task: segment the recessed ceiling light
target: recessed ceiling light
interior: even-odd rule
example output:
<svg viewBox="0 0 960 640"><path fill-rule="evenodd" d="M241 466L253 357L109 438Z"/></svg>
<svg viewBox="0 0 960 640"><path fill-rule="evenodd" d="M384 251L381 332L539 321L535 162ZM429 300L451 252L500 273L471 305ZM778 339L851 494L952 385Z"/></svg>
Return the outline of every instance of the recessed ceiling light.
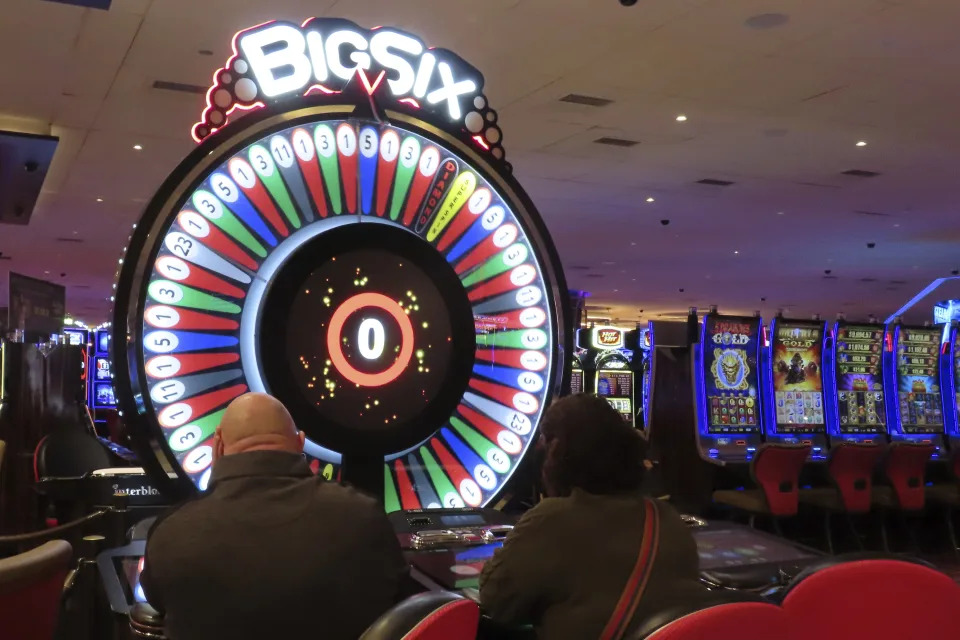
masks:
<svg viewBox="0 0 960 640"><path fill-rule="evenodd" d="M652 197L647 197L646 200L646 202L651 203L655 201L656 200Z"/></svg>
<svg viewBox="0 0 960 640"><path fill-rule="evenodd" d="M862 140L861 140L856 143L857 148L858 147L863 147L867 146L867 142Z"/></svg>
<svg viewBox="0 0 960 640"><path fill-rule="evenodd" d="M632 246L636 246L637 243L635 242L631 242L630 245Z"/></svg>
<svg viewBox="0 0 960 640"><path fill-rule="evenodd" d="M98 197L97 199L96 197L96 202L103 202L103 198Z"/></svg>
<svg viewBox="0 0 960 640"><path fill-rule="evenodd" d="M736 249L734 252L735 255L738 255L739 253L738 249L737 251Z"/></svg>
<svg viewBox="0 0 960 640"><path fill-rule="evenodd" d="M895 228L899 228L901 226L900 223L896 223L893 225Z"/></svg>
<svg viewBox="0 0 960 640"><path fill-rule="evenodd" d="M143 147L139 144L135 144L133 147L133 149L139 151L143 149Z"/></svg>
<svg viewBox="0 0 960 640"><path fill-rule="evenodd" d="M687 116L683 114L680 114L676 116L676 121L681 122L687 121Z"/></svg>
<svg viewBox="0 0 960 640"><path fill-rule="evenodd" d="M785 214L785 212L783 211L778 211L777 214L779 216L781 216Z"/></svg>

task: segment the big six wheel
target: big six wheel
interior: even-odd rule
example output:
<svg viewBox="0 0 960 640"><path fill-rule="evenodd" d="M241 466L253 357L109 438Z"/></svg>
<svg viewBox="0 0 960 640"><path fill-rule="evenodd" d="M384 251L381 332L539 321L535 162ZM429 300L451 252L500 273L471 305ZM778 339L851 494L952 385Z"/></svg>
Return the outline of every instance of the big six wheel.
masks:
<svg viewBox="0 0 960 640"><path fill-rule="evenodd" d="M148 206L131 239L119 277L115 303L114 344L120 406L148 465L182 493L206 488L211 473L213 434L229 402L246 391L265 391L281 399L307 436L306 453L315 470L332 479L348 475L352 457L382 458L383 497L387 509L486 505L500 493L534 440L539 419L559 384L563 343L564 285L553 246L532 204L507 170L459 138L407 113L393 112L385 119L359 115L353 103L333 104L327 97L297 101L296 109L267 108L229 125L202 143L170 176Z"/></svg>

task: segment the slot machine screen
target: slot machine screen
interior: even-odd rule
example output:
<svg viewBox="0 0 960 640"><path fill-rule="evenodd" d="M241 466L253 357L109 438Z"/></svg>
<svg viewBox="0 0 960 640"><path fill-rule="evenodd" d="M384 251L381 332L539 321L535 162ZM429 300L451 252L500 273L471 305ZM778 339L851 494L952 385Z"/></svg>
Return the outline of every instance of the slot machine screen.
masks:
<svg viewBox="0 0 960 640"><path fill-rule="evenodd" d="M917 328L901 327L898 333L897 360L899 415L904 433L939 433L943 431L943 423L938 364L941 335L941 330L937 328Z"/></svg>
<svg viewBox="0 0 960 640"><path fill-rule="evenodd" d="M100 355L109 355L111 340L111 335L108 331L102 330L104 331L98 331L96 335L96 353Z"/></svg>
<svg viewBox="0 0 960 640"><path fill-rule="evenodd" d="M131 603L146 603L146 598L140 580L140 576L144 567L144 556L121 556L113 558L117 573L122 577L121 582L127 601Z"/></svg>
<svg viewBox="0 0 960 640"><path fill-rule="evenodd" d="M825 417L823 404L822 351L823 328L819 325L805 325L786 322L776 324L776 334L774 338L772 363L773 369L773 380L777 430L782 433L812 433L825 431Z"/></svg>
<svg viewBox="0 0 960 640"><path fill-rule="evenodd" d="M633 387L633 372L627 369L599 369L597 373L596 394L604 398L628 421L633 421L633 405L632 401Z"/></svg>
<svg viewBox="0 0 960 640"><path fill-rule="evenodd" d="M113 408L117 405L114 388L112 383L103 383L99 382L94 384L94 408Z"/></svg>
<svg viewBox="0 0 960 640"><path fill-rule="evenodd" d="M882 327L873 325L840 325L837 330L836 345L836 355L837 405L840 431L844 433L886 432L883 391L883 348L884 332Z"/></svg>
<svg viewBox="0 0 960 640"><path fill-rule="evenodd" d="M717 316L706 316L705 342L702 346L704 367L703 375L707 409L709 413L709 433L753 433L760 432L758 392L759 382L757 356L759 335L759 320L750 318L733 318Z"/></svg>

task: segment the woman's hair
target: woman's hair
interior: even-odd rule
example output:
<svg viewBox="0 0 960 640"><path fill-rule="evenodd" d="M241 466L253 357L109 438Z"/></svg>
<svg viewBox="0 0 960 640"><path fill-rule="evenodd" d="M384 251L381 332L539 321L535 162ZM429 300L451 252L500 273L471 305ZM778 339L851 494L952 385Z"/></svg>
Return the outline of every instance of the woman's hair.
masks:
<svg viewBox="0 0 960 640"><path fill-rule="evenodd" d="M544 456L542 477L548 496L568 496L573 488L577 488L593 494L615 494L638 490L644 475L643 460L646 454L645 442L634 428L605 400L592 395L580 394L562 398L552 404L545 413L540 426L541 440Z"/></svg>

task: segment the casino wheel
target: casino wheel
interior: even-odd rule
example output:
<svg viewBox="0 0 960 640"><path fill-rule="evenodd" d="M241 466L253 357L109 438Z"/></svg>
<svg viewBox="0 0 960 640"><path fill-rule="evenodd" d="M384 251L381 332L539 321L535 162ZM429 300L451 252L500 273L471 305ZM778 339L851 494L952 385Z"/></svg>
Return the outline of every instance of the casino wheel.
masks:
<svg viewBox="0 0 960 640"><path fill-rule="evenodd" d="M503 488L532 441L540 415L558 384L563 312L555 254L537 216L517 184L464 143L410 116L395 114L389 123L352 115L354 106L315 105L281 112L262 110L205 141L163 185L137 227L119 280L115 314L115 345L127 347L116 363L127 368L118 385L128 421L153 459L184 488L206 488L213 458L212 437L228 402L250 389L279 396L307 436L306 452L315 470L336 479L354 455L382 457L386 509L485 505Z"/></svg>

